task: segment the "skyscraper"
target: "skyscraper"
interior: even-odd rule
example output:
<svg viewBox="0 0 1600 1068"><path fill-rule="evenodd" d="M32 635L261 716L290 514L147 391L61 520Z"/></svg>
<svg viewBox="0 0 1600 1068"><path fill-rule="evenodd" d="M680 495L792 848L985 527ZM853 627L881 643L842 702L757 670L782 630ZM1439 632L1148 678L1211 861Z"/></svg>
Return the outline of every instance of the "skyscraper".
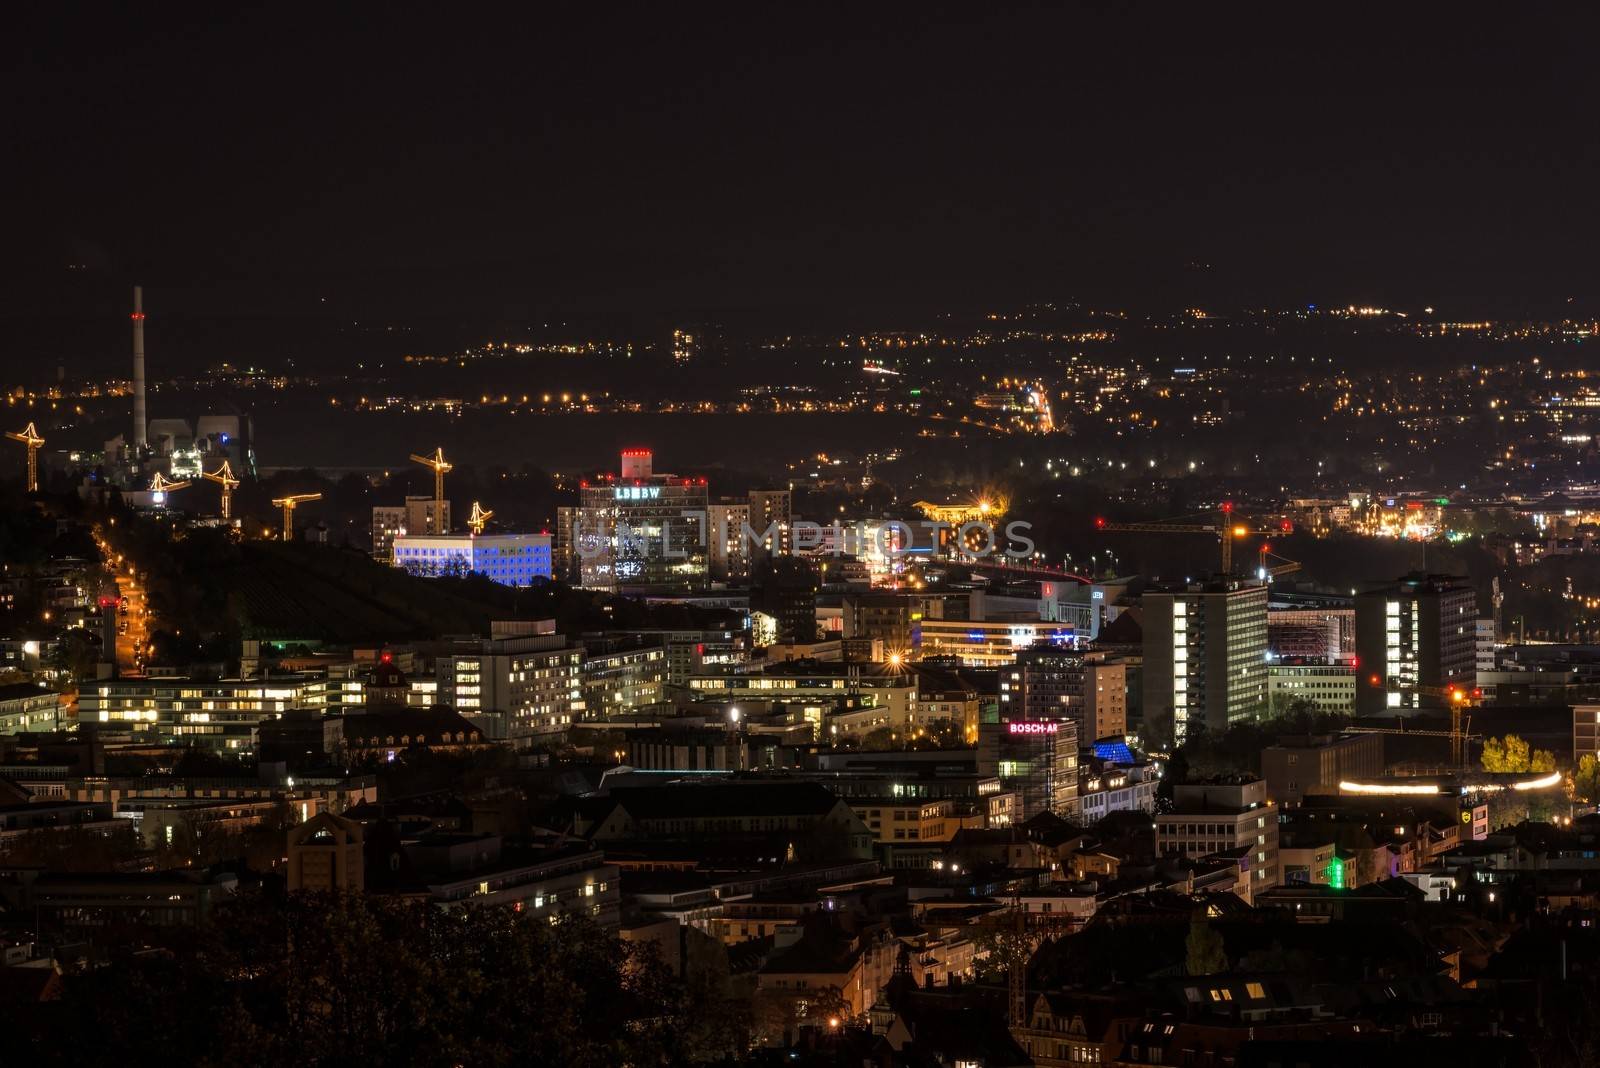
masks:
<svg viewBox="0 0 1600 1068"><path fill-rule="evenodd" d="M1477 594L1466 579L1454 576L1411 574L1391 584L1361 593L1356 597L1357 715L1379 715L1396 710L1443 707L1448 703L1445 691L1454 686L1473 687L1476 677Z"/></svg>
<svg viewBox="0 0 1600 1068"><path fill-rule="evenodd" d="M1163 742L1182 743L1196 727L1223 731L1230 723L1263 717L1267 711L1267 586L1231 576L1202 582L1154 589L1144 593L1143 686L1145 719Z"/></svg>

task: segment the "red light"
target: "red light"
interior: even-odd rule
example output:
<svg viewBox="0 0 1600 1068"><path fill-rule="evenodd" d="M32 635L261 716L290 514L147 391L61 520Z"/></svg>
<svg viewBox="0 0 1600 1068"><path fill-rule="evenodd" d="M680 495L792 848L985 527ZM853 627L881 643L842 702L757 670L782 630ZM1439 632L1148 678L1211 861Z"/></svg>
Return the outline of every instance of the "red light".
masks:
<svg viewBox="0 0 1600 1068"><path fill-rule="evenodd" d="M1270 543L1266 543L1264 542L1261 547L1261 552L1265 554L1270 552Z"/></svg>
<svg viewBox="0 0 1600 1068"><path fill-rule="evenodd" d="M1351 660L1351 665L1353 669L1359 669L1360 663L1358 656L1352 655Z"/></svg>
<svg viewBox="0 0 1600 1068"><path fill-rule="evenodd" d="M131 314L131 319L135 321L143 321L145 318L145 314L141 312L136 312Z"/></svg>
<svg viewBox="0 0 1600 1068"><path fill-rule="evenodd" d="M1293 531L1293 525L1291 521L1285 520L1280 524L1280 528L1284 533L1289 533Z"/></svg>
<svg viewBox="0 0 1600 1068"><path fill-rule="evenodd" d="M1221 510L1226 514L1231 514L1233 510L1233 505L1231 501L1223 502Z"/></svg>
<svg viewBox="0 0 1600 1068"><path fill-rule="evenodd" d="M1475 687L1472 691L1472 696L1475 698L1481 698L1483 695L1483 689Z"/></svg>
<svg viewBox="0 0 1600 1068"><path fill-rule="evenodd" d="M705 653L705 646L702 642L697 645L697 656L703 657Z"/></svg>
<svg viewBox="0 0 1600 1068"><path fill-rule="evenodd" d="M1106 519L1102 517L1095 517L1094 524L1097 529L1103 529L1106 527L1107 523Z"/></svg>
<svg viewBox="0 0 1600 1068"><path fill-rule="evenodd" d="M1375 687L1381 685L1380 675L1374 674L1369 677L1369 684Z"/></svg>
<svg viewBox="0 0 1600 1068"><path fill-rule="evenodd" d="M386 651L381 654L381 663L388 664L392 662L392 653Z"/></svg>

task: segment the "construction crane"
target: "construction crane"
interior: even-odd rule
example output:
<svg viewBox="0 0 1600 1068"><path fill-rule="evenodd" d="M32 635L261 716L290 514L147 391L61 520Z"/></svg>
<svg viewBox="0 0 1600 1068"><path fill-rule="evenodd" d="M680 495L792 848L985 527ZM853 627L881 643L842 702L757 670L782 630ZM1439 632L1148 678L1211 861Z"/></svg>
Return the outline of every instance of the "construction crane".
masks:
<svg viewBox="0 0 1600 1068"><path fill-rule="evenodd" d="M1385 683L1382 675L1374 673L1366 680L1369 685L1439 699L1449 709L1450 723L1451 766L1462 767L1465 762L1465 745L1470 727L1470 717L1464 717L1464 710L1484 695L1481 689L1464 685L1436 686L1415 684L1390 675ZM1415 731L1394 731L1393 733L1423 733Z"/></svg>
<svg viewBox="0 0 1600 1068"><path fill-rule="evenodd" d="M1293 533L1293 524L1286 520L1282 521L1276 530L1258 529L1251 525L1234 519L1232 502L1224 502L1217 510L1212 521L1204 523L1189 523L1173 521L1164 521L1145 523L1112 523L1101 517L1094 519L1096 529L1107 532L1185 534L1200 533L1209 534L1218 538L1221 546L1221 574L1232 574L1232 551L1234 539L1247 537L1253 534L1272 534Z"/></svg>
<svg viewBox="0 0 1600 1068"><path fill-rule="evenodd" d="M27 449L27 492L32 493L38 492L37 453L45 440L37 431L33 422L30 422L22 432L6 432L7 438L25 445Z"/></svg>
<svg viewBox="0 0 1600 1068"><path fill-rule="evenodd" d="M191 482L187 480L173 481L166 478L159 470L152 478L149 489L154 503L163 504L172 493L190 486Z"/></svg>
<svg viewBox="0 0 1600 1068"><path fill-rule="evenodd" d="M1259 551L1260 561L1257 574L1260 579L1268 582L1277 577L1299 571L1302 566L1300 562L1288 559L1278 554L1272 553L1269 543L1263 542ZM1275 565L1269 565L1269 558L1282 562Z"/></svg>
<svg viewBox="0 0 1600 1068"><path fill-rule="evenodd" d="M282 508L283 518L283 541L292 541L293 531L293 513L296 507L303 503L320 499L323 494L317 493L308 493L288 496L271 500L272 505Z"/></svg>
<svg viewBox="0 0 1600 1068"><path fill-rule="evenodd" d="M221 518L227 521L231 516L231 495L233 488L241 484L240 480L233 475L230 463L225 459L217 471L209 473L202 471L202 478L218 483L221 488Z"/></svg>
<svg viewBox="0 0 1600 1068"><path fill-rule="evenodd" d="M480 502L474 501L471 513L466 521L474 535L481 535L489 519L496 513L490 510L482 510Z"/></svg>
<svg viewBox="0 0 1600 1068"><path fill-rule="evenodd" d="M444 529L444 475L453 469L453 464L445 460L441 447L437 447L434 455L429 457L411 453L410 459L433 470L435 479L434 514L432 524L436 529L430 532L440 534L447 533Z"/></svg>

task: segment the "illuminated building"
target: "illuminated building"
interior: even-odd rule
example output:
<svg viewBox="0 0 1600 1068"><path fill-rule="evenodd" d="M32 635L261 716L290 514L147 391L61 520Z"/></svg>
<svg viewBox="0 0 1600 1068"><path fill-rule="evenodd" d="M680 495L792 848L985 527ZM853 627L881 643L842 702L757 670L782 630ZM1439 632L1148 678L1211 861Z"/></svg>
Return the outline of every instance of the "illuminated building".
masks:
<svg viewBox="0 0 1600 1068"><path fill-rule="evenodd" d="M708 571L711 579L721 581L747 579L750 573L750 547L744 534L745 526L750 520L749 504L745 502L719 502L708 505Z"/></svg>
<svg viewBox="0 0 1600 1068"><path fill-rule="evenodd" d="M1585 755L1600 758L1600 705L1586 703L1573 705L1573 763L1575 767Z"/></svg>
<svg viewBox="0 0 1600 1068"><path fill-rule="evenodd" d="M978 731L978 770L980 774L998 776L1003 789L1018 794L1020 810L1016 818L1023 822L1045 811L1070 820L1077 818L1078 768L1078 737L1076 724L1070 719L1032 720L1019 718L1006 721L980 724Z"/></svg>
<svg viewBox="0 0 1600 1068"><path fill-rule="evenodd" d="M533 621L493 622L489 638L457 638L450 643L449 651L436 660L438 702L468 718L483 713L503 713L507 718L506 737L515 745L529 745L538 740L562 736L584 710L581 675L582 647L568 647L565 636L555 632L553 620Z"/></svg>
<svg viewBox="0 0 1600 1068"><path fill-rule="evenodd" d="M922 613L919 600L908 596L884 593L880 594L859 594L846 597L843 602L842 635L845 639L867 639L881 642L886 655L910 656L920 649Z"/></svg>
<svg viewBox="0 0 1600 1068"><path fill-rule="evenodd" d="M1296 701L1309 701L1319 712L1354 714L1356 694L1356 670L1352 663L1284 662L1270 664L1267 669L1269 707L1273 714L1283 713Z"/></svg>
<svg viewBox="0 0 1600 1068"><path fill-rule="evenodd" d="M524 586L552 578L551 537L543 534L425 535L402 534L395 537L393 544L393 565L421 577L479 574L499 584L511 586Z"/></svg>
<svg viewBox="0 0 1600 1068"><path fill-rule="evenodd" d="M271 678L205 680L174 677L106 679L84 687L80 693L80 721L112 724L153 733L164 740L213 749L246 750L254 748L258 724L296 709L325 707L330 680L322 674L305 673Z"/></svg>
<svg viewBox="0 0 1600 1068"><path fill-rule="evenodd" d="M1278 805L1268 798L1266 782L1258 778L1180 785L1174 786L1173 811L1156 815L1155 849L1157 856L1176 854L1195 861L1211 855L1245 850L1240 867L1249 880L1240 896L1251 902L1257 892L1276 886L1279 880L1278 862Z"/></svg>
<svg viewBox="0 0 1600 1068"><path fill-rule="evenodd" d="M58 729L67 704L67 697L30 681L0 685L0 736L26 732L44 732Z"/></svg>
<svg viewBox="0 0 1600 1068"><path fill-rule="evenodd" d="M1447 576L1413 574L1395 583L1361 593L1356 597L1356 636L1358 663L1357 713L1364 716L1381 715L1394 710L1443 707L1448 699L1444 692L1455 685L1471 689L1476 681L1477 593L1466 579Z"/></svg>
<svg viewBox="0 0 1600 1068"><path fill-rule="evenodd" d="M752 546L748 550L753 563L764 554L788 554L793 548L791 536L792 516L792 493L788 490L768 490L751 490L748 496L747 521L760 542L760 547Z"/></svg>
<svg viewBox="0 0 1600 1068"><path fill-rule="evenodd" d="M372 513L373 558L386 563L393 562L392 547L396 536L411 534L447 534L451 528L451 513L449 501L437 502L432 497L408 495L401 506L373 506Z"/></svg>
<svg viewBox="0 0 1600 1068"><path fill-rule="evenodd" d="M920 623L920 655L925 656L954 656L962 663L973 666L1004 666L1014 662L1019 652L1041 643L1069 649L1075 645L1075 632L1070 625L1036 622L924 619Z"/></svg>
<svg viewBox="0 0 1600 1068"><path fill-rule="evenodd" d="M1086 742L1126 735L1126 666L1122 659L1094 653L1086 654L1047 644L1018 650L1014 664L1001 669L1000 696L1002 716L1012 709L1026 719L1071 718L1077 726L1079 740Z"/></svg>
<svg viewBox="0 0 1600 1068"><path fill-rule="evenodd" d="M647 449L624 449L620 473L582 482L574 545L582 588L609 591L645 592L703 588L707 580L708 500L705 478L691 479L653 472L653 454Z"/></svg>
<svg viewBox="0 0 1600 1068"><path fill-rule="evenodd" d="M581 667L581 677L585 719L604 720L662 701L667 667L666 650L657 643L645 646L627 645L597 650L587 640Z"/></svg>
<svg viewBox="0 0 1600 1068"><path fill-rule="evenodd" d="M1082 826L1090 826L1114 812L1154 812L1156 804L1156 793L1159 783L1153 766L1146 762L1118 765L1094 759L1085 762L1079 766L1078 821Z"/></svg>
<svg viewBox="0 0 1600 1068"><path fill-rule="evenodd" d="M1195 723L1217 733L1225 730L1230 723L1261 718L1267 713L1267 586L1234 578L1221 579L1147 591L1143 597L1143 703L1146 722L1159 721L1163 713L1170 719L1173 741L1182 743Z"/></svg>

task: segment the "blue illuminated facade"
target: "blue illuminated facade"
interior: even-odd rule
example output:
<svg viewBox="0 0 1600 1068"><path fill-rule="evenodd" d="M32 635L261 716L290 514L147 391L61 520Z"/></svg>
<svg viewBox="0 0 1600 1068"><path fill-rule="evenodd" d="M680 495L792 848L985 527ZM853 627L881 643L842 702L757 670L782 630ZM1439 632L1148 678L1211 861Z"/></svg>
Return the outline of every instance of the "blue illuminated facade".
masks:
<svg viewBox="0 0 1600 1068"><path fill-rule="evenodd" d="M504 586L526 586L549 580L552 575L551 537L547 535L521 534L490 534L482 535L399 535L394 539L393 564L423 578L477 573Z"/></svg>

